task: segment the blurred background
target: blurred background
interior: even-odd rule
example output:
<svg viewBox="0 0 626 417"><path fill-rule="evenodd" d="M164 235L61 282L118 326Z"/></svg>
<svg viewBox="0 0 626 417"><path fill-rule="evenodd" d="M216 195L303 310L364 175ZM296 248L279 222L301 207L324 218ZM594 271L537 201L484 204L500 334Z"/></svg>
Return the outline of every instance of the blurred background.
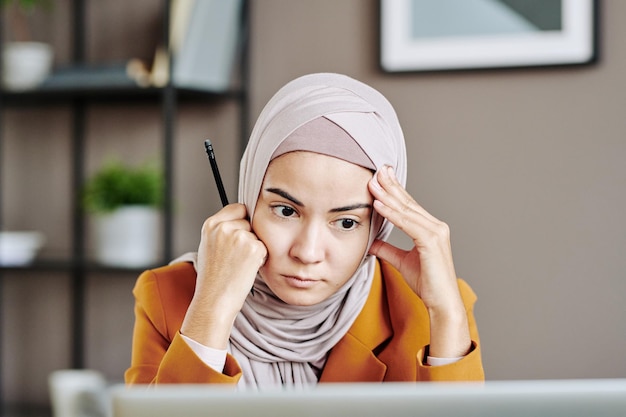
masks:
<svg viewBox="0 0 626 417"><path fill-rule="evenodd" d="M136 94L134 88L88 88L77 94L72 88L40 93L3 90L0 99L0 223L2 230L36 230L46 237L33 265L1 268L1 392L4 403L48 404L48 374L57 369L79 367L101 371L111 383L121 381L130 360L133 313L132 286L142 267L99 266L91 262L93 233L91 214L81 214L77 187L111 158L133 165L150 161L169 164L170 220L162 231L163 258L196 250L202 221L221 207L203 147L204 138L213 140L228 195L234 200L243 141L265 103L284 83L306 73L325 71L345 73L377 88L394 104L405 133L409 162L408 191L431 213L451 226L456 273L470 283L478 296L476 309L487 379L626 378L626 255L626 223L623 218L626 201L626 117L626 51L624 47L626 4L619 0L603 0L599 6L598 61L589 65L459 71L389 73L380 67L380 5L378 0L255 0L244 3L249 25L243 62L237 54L233 69L233 85L223 92L194 94L186 89L149 87ZM51 44L54 52L53 70L65 68L79 59L95 68L140 59L152 70L156 48L163 43L164 1L84 1L81 54L77 58L73 1L57 0L31 15L33 39ZM3 39L11 38L12 15L5 10L2 22ZM392 240L402 247L409 243L396 233Z"/></svg>

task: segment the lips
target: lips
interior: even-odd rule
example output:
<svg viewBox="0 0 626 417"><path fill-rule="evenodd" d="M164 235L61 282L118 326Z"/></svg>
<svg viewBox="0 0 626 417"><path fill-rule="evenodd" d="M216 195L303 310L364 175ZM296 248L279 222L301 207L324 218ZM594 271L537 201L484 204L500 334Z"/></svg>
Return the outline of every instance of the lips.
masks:
<svg viewBox="0 0 626 417"><path fill-rule="evenodd" d="M295 276L284 276L285 279L290 286L297 288L301 288L303 289L310 288L317 284L319 281L314 279Z"/></svg>

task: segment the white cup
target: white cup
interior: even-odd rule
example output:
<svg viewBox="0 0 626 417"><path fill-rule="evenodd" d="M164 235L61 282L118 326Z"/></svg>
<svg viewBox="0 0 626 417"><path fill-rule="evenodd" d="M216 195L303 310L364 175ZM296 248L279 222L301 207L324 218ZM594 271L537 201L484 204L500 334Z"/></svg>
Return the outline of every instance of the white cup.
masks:
<svg viewBox="0 0 626 417"><path fill-rule="evenodd" d="M106 417L110 414L108 401L107 384L104 377L98 372L93 370L78 370L69 369L65 370L58 370L51 373L49 377L49 385L52 414L55 417L83 417L87 416L100 417Z"/></svg>

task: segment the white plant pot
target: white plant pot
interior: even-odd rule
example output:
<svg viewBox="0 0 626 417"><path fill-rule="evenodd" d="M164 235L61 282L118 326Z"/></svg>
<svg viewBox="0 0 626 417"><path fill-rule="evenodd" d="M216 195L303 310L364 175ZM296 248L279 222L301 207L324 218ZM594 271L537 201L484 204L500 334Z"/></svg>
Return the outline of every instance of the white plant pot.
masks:
<svg viewBox="0 0 626 417"><path fill-rule="evenodd" d="M95 258L100 263L105 265L123 267L143 267L153 265L159 260L159 211L155 208L144 206L124 206L109 214L97 216L94 220Z"/></svg>
<svg viewBox="0 0 626 417"><path fill-rule="evenodd" d="M3 67L3 86L8 90L18 91L31 89L37 87L49 74L52 67L53 57L53 50L51 46L45 43L33 42L10 42L4 44L2 57Z"/></svg>

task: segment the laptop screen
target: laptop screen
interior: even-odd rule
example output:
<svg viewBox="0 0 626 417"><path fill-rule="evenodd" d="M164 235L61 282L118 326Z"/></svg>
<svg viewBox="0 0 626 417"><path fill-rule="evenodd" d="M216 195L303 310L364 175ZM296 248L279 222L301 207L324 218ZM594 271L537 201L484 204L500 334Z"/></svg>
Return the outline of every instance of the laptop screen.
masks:
<svg viewBox="0 0 626 417"><path fill-rule="evenodd" d="M364 417L371 416L382 417L427 416L431 417L468 416L530 416L571 417L626 416L626 379L584 379L580 380L495 381L482 383L393 383L321 384L309 389L274 389L259 391L238 391L233 388L213 385L161 385L157 387L133 386L115 386L110 390L114 417L230 416L263 417L326 417L345 416Z"/></svg>

